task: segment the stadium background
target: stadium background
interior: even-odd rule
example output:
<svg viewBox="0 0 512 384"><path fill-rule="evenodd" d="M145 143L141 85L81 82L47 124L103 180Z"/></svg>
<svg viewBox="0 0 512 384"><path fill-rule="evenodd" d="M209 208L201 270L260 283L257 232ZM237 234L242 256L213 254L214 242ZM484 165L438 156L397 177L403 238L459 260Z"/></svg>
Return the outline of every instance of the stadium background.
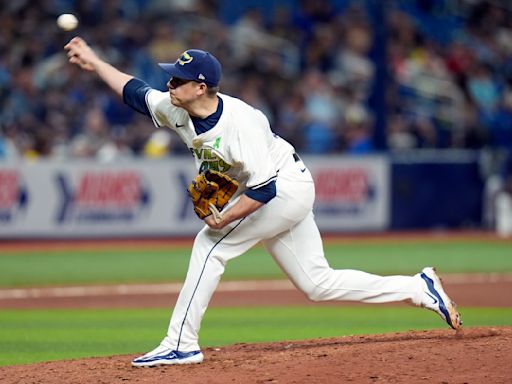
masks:
<svg viewBox="0 0 512 384"><path fill-rule="evenodd" d="M49 1L13 1L0 9L0 323L1 366L56 359L141 352L159 340L168 320L169 294L161 284L183 281L192 235L201 225L187 205L183 186L194 175L188 152L170 131L154 129L150 121L126 108L101 82L66 63L62 47L74 35L82 35L112 63L163 90L167 80L155 63L173 60L189 46L215 52L225 67L221 91L240 97L266 112L275 132L292 142L314 171L317 188L316 215L323 233L339 238L326 246L329 261L338 268L353 267L377 273L416 273L423 265L435 263L443 273L473 276L455 284L480 297L510 291L511 248L508 230L496 235L496 194L512 192L512 11L506 1L376 1L197 1ZM374 333L442 327L438 319L407 308L318 307L313 314L305 307L256 310L233 300L234 309L212 308L205 320L205 345ZM51 298L45 289L127 285L152 283L160 293L144 294L142 302L156 308L105 310L99 308L145 306L128 294L100 305L79 294ZM281 279L285 277L259 247L252 253L233 262L226 276L228 281ZM512 325L511 303L486 302L462 301L467 326ZM60 32L54 21L63 11L77 14L81 24L74 32ZM88 306L95 310L83 312L67 308ZM268 299L278 294L266 292L262 300Z"/></svg>
<svg viewBox="0 0 512 384"><path fill-rule="evenodd" d="M213 51L224 65L222 91L240 97L267 113L274 131L294 144L301 155L319 157L338 155L355 158L355 166L339 175L338 182L348 187L325 198L337 201L333 204L325 203L318 211L331 211L332 220L357 222L357 215L385 215L378 223L321 227L327 231L448 228L493 228L495 224L495 195L501 191L510 193L512 132L512 50L511 11L506 2L492 1L241 1L73 1L17 2L3 7L0 14L2 28L0 74L1 93L0 142L1 215L4 237L46 235L27 224L46 214L39 227L54 228L66 206L95 203L100 211L107 203L96 196L106 194L122 227L134 220L117 206L127 203L112 190L92 192L81 200L78 191L89 179L88 173L71 182L73 170L61 170L60 166L85 161L101 163L108 172L108 165L130 160L154 168L147 160L171 163L173 158L188 156L187 150L169 130L155 130L149 120L129 109L95 78L67 64L62 47L75 34L84 36L113 64L163 90L167 79L155 63L173 60L189 46ZM44 194L62 196L44 212L30 213L38 205L39 184L34 185L26 164L44 164L52 162ZM79 28L71 32L60 31L54 22L57 15L64 12L76 13L80 20ZM144 191L144 169L136 185L139 195L131 198L160 209L160 201ZM364 171L358 177L359 159L378 154L377 169ZM181 218L174 215L170 222L159 222L157 234L173 235L172 229ZM115 185L125 176L115 173L106 176L91 165L98 185L105 178ZM374 198L384 205L378 213L362 206ZM106 235L114 220L90 211L99 224L108 220ZM371 172L386 172L382 186ZM367 183L363 189L353 191L356 183ZM87 228L73 235L91 235ZM187 234L192 235L198 224L192 225ZM322 189L322 179L319 175L316 186ZM20 213L29 210L25 223Z"/></svg>

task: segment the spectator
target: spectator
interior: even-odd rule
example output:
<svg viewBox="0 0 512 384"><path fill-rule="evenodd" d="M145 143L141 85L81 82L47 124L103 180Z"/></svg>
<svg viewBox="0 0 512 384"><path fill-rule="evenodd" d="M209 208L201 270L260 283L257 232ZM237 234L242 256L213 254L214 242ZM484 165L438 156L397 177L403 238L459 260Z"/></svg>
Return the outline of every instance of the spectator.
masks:
<svg viewBox="0 0 512 384"><path fill-rule="evenodd" d="M7 127L3 127L3 129L0 129L0 160L12 161L18 159L20 155L19 155L17 147L15 143L15 134L14 130Z"/></svg>
<svg viewBox="0 0 512 384"><path fill-rule="evenodd" d="M387 127L387 145L390 150L403 150L412 149L417 147L417 141L416 137L409 128L408 124L405 118L402 114L396 113L388 118Z"/></svg>
<svg viewBox="0 0 512 384"><path fill-rule="evenodd" d="M371 120L369 113L364 106L356 103L348 106L345 112L343 132L344 152L350 155L362 155L371 153L374 150L372 141Z"/></svg>
<svg viewBox="0 0 512 384"><path fill-rule="evenodd" d="M335 94L331 85L324 74L316 70L312 70L305 75L303 82L303 88L302 92L304 99L304 105L307 122L303 130L303 151L311 153L329 153L341 147L341 133L337 128L341 118L340 109L343 108L341 99Z"/></svg>
<svg viewBox="0 0 512 384"><path fill-rule="evenodd" d="M86 112L83 132L75 137L70 143L72 156L80 158L95 158L99 155L100 151L107 147L111 148L114 146L109 135L107 121L102 111L97 107Z"/></svg>
<svg viewBox="0 0 512 384"><path fill-rule="evenodd" d="M112 1L99 8L96 0L64 2L63 8L56 9L55 2L12 2L0 9L0 121L4 129L1 153L17 153L32 158L51 156L59 158L97 153L99 148L92 149L82 141L91 134L81 111L100 109L104 119L101 140L125 155L145 156L144 146L154 129L105 93L102 87L71 67L62 65L61 47L69 36L55 27L55 16L62 11L76 12L80 20L79 33L94 41L102 53L127 71L147 80L154 87L164 90L167 79L155 63L178 56L185 47L209 48L225 63L226 79L221 85L223 91L248 100L273 118L272 130L291 140L300 152L347 152L355 142L363 142L364 151L372 151L374 131L372 118L362 126L346 126L347 106L356 104L367 109L375 80L376 66L372 58L376 24L369 16L376 5L372 2L322 0L317 2L298 0L283 3L271 10L264 1L244 10L244 3L229 12L234 18L227 22L222 1L201 0L172 2L162 1ZM390 149L421 148L508 148L512 142L510 88L512 81L512 12L498 2L474 1L450 2L439 0L434 7L428 2L407 2L391 0L386 3L389 80L386 87L388 106L386 141ZM171 140L168 154L185 153L187 148L174 147L178 141ZM120 57L128 58L126 62L118 62ZM237 81L243 76L248 82Z"/></svg>
<svg viewBox="0 0 512 384"><path fill-rule="evenodd" d="M501 171L502 187L496 197L495 203L496 221L496 228L499 235L504 236L512 236L512 151L509 151L503 165L502 172Z"/></svg>
<svg viewBox="0 0 512 384"><path fill-rule="evenodd" d="M470 74L467 82L469 94L472 100L476 105L482 115L482 119L486 122L491 122L495 116L500 98L500 93L497 84L493 78L492 68L490 66L483 63L477 63Z"/></svg>

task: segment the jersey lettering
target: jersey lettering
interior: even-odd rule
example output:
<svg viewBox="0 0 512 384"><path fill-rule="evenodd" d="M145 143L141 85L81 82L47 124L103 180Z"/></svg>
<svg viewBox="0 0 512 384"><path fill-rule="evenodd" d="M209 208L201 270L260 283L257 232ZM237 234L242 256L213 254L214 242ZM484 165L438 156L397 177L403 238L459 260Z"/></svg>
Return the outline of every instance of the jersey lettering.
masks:
<svg viewBox="0 0 512 384"><path fill-rule="evenodd" d="M228 171L231 167L232 166L227 163L222 159L218 159L214 161L206 161L206 160L202 162L199 169L199 173L205 172L207 169L218 171L224 173Z"/></svg>
<svg viewBox="0 0 512 384"><path fill-rule="evenodd" d="M199 173L204 172L209 169L218 171L223 173L228 171L232 166L226 162L222 159L218 157L212 149L208 148L188 148L191 152L201 163L199 169ZM217 138L216 143L220 142L220 138Z"/></svg>
<svg viewBox="0 0 512 384"><path fill-rule="evenodd" d="M225 160L219 159L219 170L220 172L224 172L228 171L231 167L232 166L224 161Z"/></svg>
<svg viewBox="0 0 512 384"><path fill-rule="evenodd" d="M198 159L214 159L218 158L216 156L211 149L207 148L196 148L198 149L194 149L193 151L195 155Z"/></svg>

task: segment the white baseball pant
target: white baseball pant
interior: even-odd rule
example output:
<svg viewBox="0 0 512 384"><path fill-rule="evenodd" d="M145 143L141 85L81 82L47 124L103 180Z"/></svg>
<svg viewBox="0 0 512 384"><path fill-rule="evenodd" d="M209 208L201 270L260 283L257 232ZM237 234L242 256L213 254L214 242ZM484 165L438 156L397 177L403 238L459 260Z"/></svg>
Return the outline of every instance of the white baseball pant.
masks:
<svg viewBox="0 0 512 384"><path fill-rule="evenodd" d="M335 270L330 267L324 256L322 241L312 211L314 199L314 185L311 175L301 162L296 162L290 157L290 161L279 172L277 182L277 196L264 206L244 219L232 223L220 231L213 230L206 226L196 236L186 278L171 317L167 335L161 343L168 348L181 351L191 351L200 349L198 342L198 334L203 315L224 271L226 262L242 254L261 241L276 262L297 288L313 301L337 300L380 303L408 300L414 303L420 302L421 280L411 276L390 276L384 277L354 270Z"/></svg>

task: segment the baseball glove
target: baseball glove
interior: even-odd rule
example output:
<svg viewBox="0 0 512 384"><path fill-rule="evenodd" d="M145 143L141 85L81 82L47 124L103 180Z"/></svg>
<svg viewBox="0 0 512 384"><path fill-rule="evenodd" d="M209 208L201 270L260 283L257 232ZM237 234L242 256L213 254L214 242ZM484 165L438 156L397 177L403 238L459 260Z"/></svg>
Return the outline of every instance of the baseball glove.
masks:
<svg viewBox="0 0 512 384"><path fill-rule="evenodd" d="M212 170L208 170L197 175L188 186L188 192L194 206L194 210L198 217L202 219L213 214L215 220L218 224L222 218L221 212L230 199L238 189L238 185L237 181L226 175L217 171Z"/></svg>

